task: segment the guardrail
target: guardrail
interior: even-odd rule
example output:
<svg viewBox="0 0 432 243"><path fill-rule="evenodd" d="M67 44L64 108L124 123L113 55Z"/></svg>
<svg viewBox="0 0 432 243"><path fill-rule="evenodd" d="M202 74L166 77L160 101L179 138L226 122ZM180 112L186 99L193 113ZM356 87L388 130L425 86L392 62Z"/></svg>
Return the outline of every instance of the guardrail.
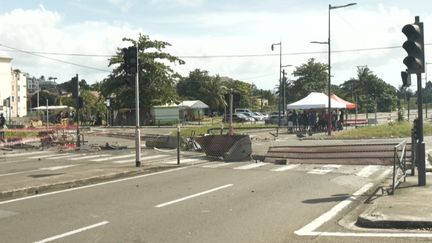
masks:
<svg viewBox="0 0 432 243"><path fill-rule="evenodd" d="M396 189L400 184L403 179L404 183L406 180L406 156L406 150L407 144L406 140L405 140L400 143L394 147L394 159L393 170L392 191L388 194L393 195L394 195Z"/></svg>

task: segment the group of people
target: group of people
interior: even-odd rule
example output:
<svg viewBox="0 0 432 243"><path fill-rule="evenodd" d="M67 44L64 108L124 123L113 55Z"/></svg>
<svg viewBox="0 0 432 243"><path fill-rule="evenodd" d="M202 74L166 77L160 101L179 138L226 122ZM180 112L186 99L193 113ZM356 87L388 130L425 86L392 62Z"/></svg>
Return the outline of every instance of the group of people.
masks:
<svg viewBox="0 0 432 243"><path fill-rule="evenodd" d="M80 115L80 124L86 125L90 125L101 126L102 124L103 116L101 112L98 112L96 115L92 114L84 114ZM63 125L66 125L71 123L76 120L75 117L76 115L74 111L66 112L62 111L56 114L55 122L60 123Z"/></svg>
<svg viewBox="0 0 432 243"><path fill-rule="evenodd" d="M310 109L312 110L296 110L288 111L287 117L288 119L288 124L292 124L291 131L299 131L318 132L327 130L327 126L329 119L329 115L327 111L321 110L316 110ZM331 115L332 127L333 130L342 130L343 126L344 118L345 114L343 110L338 111L334 110Z"/></svg>

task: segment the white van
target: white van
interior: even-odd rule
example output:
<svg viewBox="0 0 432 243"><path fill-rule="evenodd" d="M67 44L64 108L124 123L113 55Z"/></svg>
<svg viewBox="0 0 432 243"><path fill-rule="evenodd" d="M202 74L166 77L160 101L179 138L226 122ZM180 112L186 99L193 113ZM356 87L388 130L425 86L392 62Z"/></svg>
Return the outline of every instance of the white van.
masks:
<svg viewBox="0 0 432 243"><path fill-rule="evenodd" d="M246 108L236 108L235 111L235 113L247 113L252 114L252 111Z"/></svg>

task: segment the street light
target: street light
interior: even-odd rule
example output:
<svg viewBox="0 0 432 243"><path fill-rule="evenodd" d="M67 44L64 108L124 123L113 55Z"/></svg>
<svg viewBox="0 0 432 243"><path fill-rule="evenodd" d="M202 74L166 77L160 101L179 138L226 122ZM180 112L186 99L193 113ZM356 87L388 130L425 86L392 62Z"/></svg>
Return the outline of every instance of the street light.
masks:
<svg viewBox="0 0 432 243"><path fill-rule="evenodd" d="M281 86L281 81L282 63L282 43L281 41L277 43L273 43L271 46L271 50L274 51L274 46L278 45L280 50L280 62L279 69L280 67L279 74L279 91L278 108L278 126L282 125L281 124L281 118L280 120L281 112L281 91L282 93Z"/></svg>
<svg viewBox="0 0 432 243"><path fill-rule="evenodd" d="M332 9L342 8L352 6L358 4L356 3L348 3L350 4L335 6L331 6L333 5L329 4L328 23L328 40L327 42L323 42L313 41L310 43L321 44L327 44L328 46L328 126L327 124L328 135L331 135L332 118L331 113L331 47L330 22L331 17L330 19L330 14Z"/></svg>

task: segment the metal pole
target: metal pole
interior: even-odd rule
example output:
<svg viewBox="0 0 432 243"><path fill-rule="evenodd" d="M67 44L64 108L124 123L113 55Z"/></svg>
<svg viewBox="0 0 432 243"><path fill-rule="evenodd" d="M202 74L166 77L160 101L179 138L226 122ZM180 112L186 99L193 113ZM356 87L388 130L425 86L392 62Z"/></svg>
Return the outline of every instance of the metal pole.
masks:
<svg viewBox="0 0 432 243"><path fill-rule="evenodd" d="M282 97L282 104L284 104L285 100L285 94L283 93L284 91L284 85L282 83L282 78L281 74L282 70L282 43L280 40L280 62L279 79L280 84L279 88L280 92L280 97ZM279 115L282 108L282 112L283 116L285 113L285 109L284 107L280 107L279 110ZM279 120L279 126L281 125L280 122L280 117Z"/></svg>
<svg viewBox="0 0 432 243"><path fill-rule="evenodd" d="M234 135L232 124L233 108L233 99L232 88L230 91L230 97L229 95L230 101L229 99L230 105L229 110L230 108L229 124L229 135Z"/></svg>
<svg viewBox="0 0 432 243"><path fill-rule="evenodd" d="M181 164L180 163L180 126L181 125L177 124L177 165Z"/></svg>
<svg viewBox="0 0 432 243"><path fill-rule="evenodd" d="M136 167L140 167L141 165L141 151L140 132L140 119L139 100L139 58L138 41L136 44L137 55L136 66L137 64L137 69L135 81L135 91L136 101L135 99L136 107L136 145L135 143L136 149Z"/></svg>
<svg viewBox="0 0 432 243"><path fill-rule="evenodd" d="M428 80L427 79L427 63L428 65L427 61L424 65L425 69L425 82L427 85ZM425 110L426 108L425 112L425 116L427 119L428 115L428 100L426 100L425 105Z"/></svg>
<svg viewBox="0 0 432 243"><path fill-rule="evenodd" d="M357 127L357 121L358 107L358 103L357 94L355 97L355 106L356 104L355 109L355 127Z"/></svg>
<svg viewBox="0 0 432 243"><path fill-rule="evenodd" d="M330 25L331 27L330 22L331 18L330 17L331 8L331 4L329 4L328 23L328 125L327 127L328 131L328 135L331 135L332 125L331 102L331 48Z"/></svg>
<svg viewBox="0 0 432 243"><path fill-rule="evenodd" d="M46 127L48 130L49 118L48 103L48 99L46 99Z"/></svg>
<svg viewBox="0 0 432 243"><path fill-rule="evenodd" d="M425 186L426 184L426 178L425 157L425 146L423 132L423 119L422 104L423 102L422 98L422 94L421 73L417 73L417 81L418 95L417 99L418 109L418 151L417 155L418 161L417 159L418 173L418 185L421 186Z"/></svg>
<svg viewBox="0 0 432 243"><path fill-rule="evenodd" d="M77 120L77 129L76 133L77 135L76 148L80 148L80 123L79 125L80 119L79 113L80 107L80 97L79 82L79 78L77 73L76 75L77 85L76 89L77 87L78 94L76 102L77 106L76 116Z"/></svg>

